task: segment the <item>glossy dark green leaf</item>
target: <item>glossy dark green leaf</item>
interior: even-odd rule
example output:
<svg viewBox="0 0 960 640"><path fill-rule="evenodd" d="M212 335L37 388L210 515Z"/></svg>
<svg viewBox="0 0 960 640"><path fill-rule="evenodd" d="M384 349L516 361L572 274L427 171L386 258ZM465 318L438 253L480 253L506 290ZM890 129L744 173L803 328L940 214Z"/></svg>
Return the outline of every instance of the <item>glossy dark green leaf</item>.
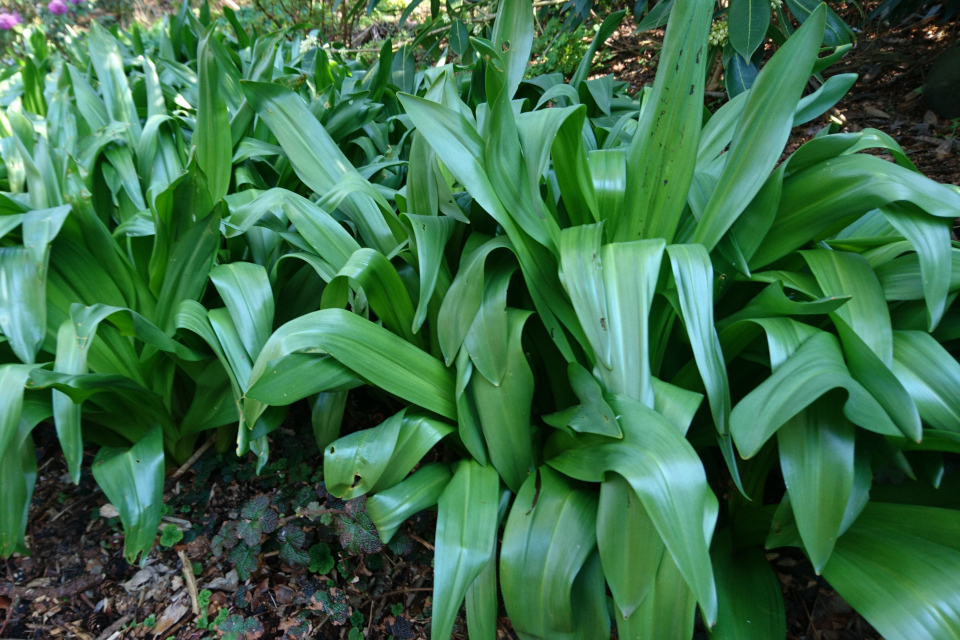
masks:
<svg viewBox="0 0 960 640"><path fill-rule="evenodd" d="M152 549L160 522L163 491L164 469L163 440L161 430L158 426L153 428L130 449L102 448L98 453L92 465L93 475L106 496L119 512L125 535L125 558L132 564L142 552L141 564L145 564L148 552Z"/></svg>
<svg viewBox="0 0 960 640"><path fill-rule="evenodd" d="M484 467L473 461L461 461L439 499L436 540L433 623L431 638L449 638L462 602L470 586L492 559L496 536L500 481L497 472L491 467Z"/></svg>

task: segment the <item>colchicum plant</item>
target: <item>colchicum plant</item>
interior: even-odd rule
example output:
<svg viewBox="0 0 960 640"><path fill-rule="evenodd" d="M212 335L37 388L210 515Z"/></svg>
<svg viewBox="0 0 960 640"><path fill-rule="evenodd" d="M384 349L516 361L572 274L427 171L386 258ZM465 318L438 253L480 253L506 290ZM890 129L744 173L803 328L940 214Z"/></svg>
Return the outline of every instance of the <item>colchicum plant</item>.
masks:
<svg viewBox="0 0 960 640"><path fill-rule="evenodd" d="M370 66L274 33L249 33L235 20L228 31L188 10L149 30L110 33L94 24L87 41L47 64L48 78L29 73L2 101L0 240L0 552L25 552L25 525L36 469L30 430L51 415L75 480L82 469L83 438L102 446L92 472L122 516L129 560L150 551L158 531L165 464L189 458L201 433L215 429L218 443L267 460L270 442L290 403L308 400L328 492L345 500L367 495L367 512L386 543L410 515L437 507L432 637L449 638L462 603L471 640L495 639L499 601L520 638L624 638L691 639L698 616L713 637L766 640L786 637L784 603L763 549L797 546L835 589L889 640L960 637L960 511L948 457L960 452L960 365L953 354L960 336L960 247L950 241L952 219L960 214L960 189L925 179L891 138L875 130L818 135L781 161L792 128L825 114L854 82L854 75L833 76L807 96L807 81L841 56L843 49L821 51L828 12L820 4L765 65L752 85L711 115L703 108L713 4L710 0L675 0L654 85L633 97L613 78L588 79L593 55L623 14L609 17L569 83L559 73L523 79L534 35L531 0L502 0L493 29L469 39L472 63L416 65L411 47L386 43ZM380 425L338 437L347 393L364 384L380 389L405 407ZM420 463L437 446L442 462ZM449 46L466 46L452 26Z"/></svg>

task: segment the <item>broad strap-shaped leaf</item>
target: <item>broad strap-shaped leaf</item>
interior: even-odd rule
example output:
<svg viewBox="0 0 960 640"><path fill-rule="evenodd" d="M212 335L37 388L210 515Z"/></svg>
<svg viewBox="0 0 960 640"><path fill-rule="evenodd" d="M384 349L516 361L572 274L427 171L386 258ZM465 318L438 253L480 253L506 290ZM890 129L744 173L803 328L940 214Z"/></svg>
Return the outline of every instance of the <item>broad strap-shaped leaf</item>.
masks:
<svg viewBox="0 0 960 640"><path fill-rule="evenodd" d="M731 143L723 170L718 177L718 187L714 192L695 230L692 240L703 244L711 251L760 189L767 177L778 161L793 125L793 115L809 76L821 42L825 18L825 9L820 7L774 55L761 71L746 100Z"/></svg>
<svg viewBox="0 0 960 640"><path fill-rule="evenodd" d="M251 359L255 359L272 333L274 310L274 299L266 271L262 266L250 263L237 262L218 266L210 271L210 278L227 307L245 349Z"/></svg>
<svg viewBox="0 0 960 640"><path fill-rule="evenodd" d="M197 219L187 231L181 235L171 250L163 284L157 299L155 321L156 325L168 335L174 332L175 316L180 304L185 300L195 300L199 299L207 283L208 275L220 245L219 216L216 210L208 216L206 211L197 212Z"/></svg>
<svg viewBox="0 0 960 640"><path fill-rule="evenodd" d="M497 469L507 486L513 491L518 491L534 468L535 461L532 442L531 415L534 387L534 377L522 347L522 331L531 312L509 309L507 320L508 344L507 366L503 383L496 386L476 370L470 375L469 391L473 399L491 463Z"/></svg>
<svg viewBox="0 0 960 640"><path fill-rule="evenodd" d="M484 274L485 278L484 288L480 307L464 339L463 346L467 351L477 371L493 384L499 386L506 375L509 358L509 335L507 301L508 288L512 277L518 267L512 256L497 260Z"/></svg>
<svg viewBox="0 0 960 640"><path fill-rule="evenodd" d="M814 250L801 253L817 280L818 285L825 295L850 295L852 299L832 313L842 320L864 341L883 363L889 366L892 361L892 333L888 311L880 284L866 260L860 256L849 252Z"/></svg>
<svg viewBox="0 0 960 640"><path fill-rule="evenodd" d="M939 323L946 309L946 298L951 285L951 253L950 236L951 224L949 219L937 218L927 215L907 205L893 204L881 208L886 218L902 235L908 239L916 251L919 258L920 269L923 280L923 291L928 313L928 331L934 331Z"/></svg>
<svg viewBox="0 0 960 640"><path fill-rule="evenodd" d="M960 637L960 596L955 589L945 587L953 584L954 576L960 569L960 515L956 510L906 505L871 503L847 532L839 540L830 561L823 570L823 575L834 589L889 640L937 640Z"/></svg>
<svg viewBox="0 0 960 640"><path fill-rule="evenodd" d="M473 125L457 110L414 96L403 94L397 96L411 119L433 148L444 165L467 189L470 194L504 229L519 262L539 316L563 355L569 361L576 359L567 339L567 330L582 344L587 344L569 301L564 295L558 279L554 256L548 249L535 241L515 223L504 207L491 183L483 164L484 142ZM452 360L454 354L445 351L444 355L448 362Z"/></svg>
<svg viewBox="0 0 960 640"><path fill-rule="evenodd" d="M22 406L13 441L8 445L0 458L0 558L9 558L13 553L28 554L25 539L29 510L37 477L37 458L31 433L33 428L41 421L50 417L51 413L49 404L29 401ZM0 396L4 392L0 386Z"/></svg>
<svg viewBox="0 0 960 640"><path fill-rule="evenodd" d="M789 420L777 431L777 436L781 467L801 537L815 570L819 573L827 562L839 536L853 486L854 474L854 426L844 416L836 398L828 396L819 399Z"/></svg>
<svg viewBox="0 0 960 640"><path fill-rule="evenodd" d="M711 631L710 637L715 640L764 640L786 637L786 619L783 598L777 577L761 549L749 548L734 551L731 547L729 529L718 534L711 551L711 558L715 571L718 592L719 608L717 624Z"/></svg>
<svg viewBox="0 0 960 640"><path fill-rule="evenodd" d="M506 80L506 98L512 98L516 92L529 62L534 37L533 4L531 0L503 0L499 5L492 35L493 44L503 52L502 56L505 62Z"/></svg>
<svg viewBox="0 0 960 640"><path fill-rule="evenodd" d="M472 251L464 250L459 270L441 304L437 320L437 334L445 361L448 366L454 362L466 336L476 319L482 304L485 287L485 263L491 252L501 248L510 248L510 243L505 237L499 236L488 240ZM477 235L472 237L481 238Z"/></svg>
<svg viewBox="0 0 960 640"><path fill-rule="evenodd" d="M561 474L548 467L542 467L526 479L510 511L504 530L500 561L500 580L503 599L515 631L529 638L566 638L575 631L577 614L583 611L571 599L575 579L595 546L597 501L596 494L579 487Z"/></svg>
<svg viewBox="0 0 960 640"><path fill-rule="evenodd" d="M322 308L341 308L347 305L350 284L357 291L363 291L367 302L385 327L418 347L423 347L422 335L413 333L414 309L408 292L396 269L382 253L368 248L361 248L355 252L324 290L321 304Z"/></svg>
<svg viewBox="0 0 960 640"><path fill-rule="evenodd" d="M597 542L605 576L619 613L618 620L629 618L641 604L653 588L665 547L650 517L629 483L620 474L610 473L601 484L599 505L597 515Z"/></svg>
<svg viewBox="0 0 960 640"><path fill-rule="evenodd" d="M339 270L361 246L330 214L306 198L285 189L275 188L256 194L255 198L235 204L231 204L231 195L227 199L231 215L224 220L225 234L228 238L247 231L276 208L281 208L300 234L318 256Z"/></svg>
<svg viewBox="0 0 960 640"><path fill-rule="evenodd" d="M622 440L614 440L600 436L572 437L560 431L553 435L547 447L548 464L562 473L587 482L602 481L607 472L616 472L624 477L639 497L660 536L697 598L709 625L715 621L717 608L716 593L708 552L718 509L716 498L708 487L702 464L689 443L677 428L652 409L637 401L623 396L608 396L608 402L617 413L624 436Z"/></svg>
<svg viewBox="0 0 960 640"><path fill-rule="evenodd" d="M617 617L618 637L626 640L645 640L651 638L662 640L688 640L693 634L697 600L670 553L662 553L656 572L653 587L641 604L628 619Z"/></svg>
<svg viewBox="0 0 960 640"><path fill-rule="evenodd" d="M825 159L792 174L783 181L783 188L775 218L764 241L750 259L750 269L758 269L784 256L813 239L819 239L859 218L869 211L893 202L908 202L930 215L952 219L960 205L960 195L914 171L870 155L854 154Z"/></svg>
<svg viewBox="0 0 960 640"><path fill-rule="evenodd" d="M306 185L322 196L332 190L338 182L350 175L363 180L327 132L297 94L279 84L245 81L240 84L247 99L276 137L297 174ZM397 245L395 234L403 231L393 210L383 198L379 203L365 193L354 193L346 197L340 206L358 229L367 244L386 254L390 253Z"/></svg>
<svg viewBox="0 0 960 640"><path fill-rule="evenodd" d="M435 505L452 477L449 467L441 463L431 463L419 469L404 480L390 488L368 498L366 505L367 512L375 525L382 542L388 543L404 521L416 514Z"/></svg>
<svg viewBox="0 0 960 640"><path fill-rule="evenodd" d="M372 384L450 419L456 419L455 377L441 362L387 330L343 309L327 309L305 315L282 326L271 336L254 365L250 378L251 386L268 373L273 362L289 354L305 351L328 353Z"/></svg>
<svg viewBox="0 0 960 640"><path fill-rule="evenodd" d="M0 456L4 456L16 440L24 403L24 396L25 386L30 377L31 371L37 367L31 364L2 364L0 368Z"/></svg>
<svg viewBox="0 0 960 640"><path fill-rule="evenodd" d="M916 407L909 395L890 370L892 362L892 333L889 313L880 284L869 264L862 256L848 252L815 250L800 252L816 278L819 289L829 296L850 295L852 300L830 314L837 328L851 374L874 396L905 435L916 441L920 438L921 423Z"/></svg>
<svg viewBox="0 0 960 640"><path fill-rule="evenodd" d="M46 296L47 282L46 255L38 264L32 252L27 247L0 247L0 327L15 355L24 363L33 363L43 343L47 321L47 305Z"/></svg>
<svg viewBox="0 0 960 640"><path fill-rule="evenodd" d="M94 477L106 496L119 512L125 535L125 558L132 564L142 552L141 564L145 564L148 553L152 549L160 522L163 491L164 469L163 439L160 426L150 429L131 449L123 449L104 447L96 455L92 467Z"/></svg>
<svg viewBox="0 0 960 640"><path fill-rule="evenodd" d="M491 561L496 539L500 479L493 467L485 467L472 460L460 461L452 478L440 496L437 522L433 611L432 638L444 639L450 636L458 612L469 587Z"/></svg>
<svg viewBox="0 0 960 640"><path fill-rule="evenodd" d="M722 435L727 434L731 403L726 365L714 323L713 270L709 256L702 245L693 244L689 245L668 245L666 249L670 259L684 322L698 368L702 377L718 432Z"/></svg>
<svg viewBox="0 0 960 640"><path fill-rule="evenodd" d="M859 383L852 378L844 362L838 340L832 335L815 329L815 334L800 345L777 366L773 354L774 373L744 397L734 408L731 414L731 433L742 455L746 458L752 457L777 429L795 415L832 389L843 388L849 394L843 406L844 414L850 421L866 429L886 435L901 435L900 431L877 400Z"/></svg>
<svg viewBox="0 0 960 640"><path fill-rule="evenodd" d="M893 372L913 399L923 421L935 429L960 432L960 363L929 334L921 331L893 331Z"/></svg>
<svg viewBox="0 0 960 640"><path fill-rule="evenodd" d="M229 117L224 93L221 88L220 75L227 73L226 69L221 70L211 43L215 38L211 28L200 41L197 62L198 67L200 99L197 106L196 129L193 140L196 147L198 165L207 177L207 183L213 202L219 201L228 192L232 170L232 142Z"/></svg>
<svg viewBox="0 0 960 640"><path fill-rule="evenodd" d="M324 477L329 492L338 497L349 500L365 494L385 490L399 483L422 458L439 440L453 431L452 427L435 419L416 414L407 415L405 408L376 427L359 431L340 438L327 447L324 452Z"/></svg>
<svg viewBox="0 0 960 640"><path fill-rule="evenodd" d="M605 245L601 250L605 299L608 314L605 321L610 335L612 370L599 365L595 369L608 393L621 394L653 406L654 398L651 369L650 336L650 314L664 250L664 241L657 239Z"/></svg>
<svg viewBox="0 0 960 640"><path fill-rule="evenodd" d="M130 88L124 70L124 65L119 44L115 38L97 22L92 21L88 43L91 63L96 71L101 93L104 98L108 114L113 121L129 124L127 138L132 146L136 145L141 133L141 126Z"/></svg>
<svg viewBox="0 0 960 640"><path fill-rule="evenodd" d="M668 244L673 241L693 175L698 149L703 115L702 102L708 59L706 42L710 26L712 6L707 0L681 0L671 11L653 89L627 152L627 189L623 204L623 214L616 229L611 229L612 238L618 242L662 237Z"/></svg>
<svg viewBox="0 0 960 640"><path fill-rule="evenodd" d="M561 280L572 302L598 365L612 370L611 351L611 336L608 326L610 315L607 308L601 250L603 227L602 223L572 227L564 230L561 236L560 253Z"/></svg>
<svg viewBox="0 0 960 640"><path fill-rule="evenodd" d="M403 218L412 231L411 244L419 263L420 295L411 329L413 333L418 333L428 315L428 307L436 289L441 268L444 268L443 251L456 226L456 222L453 218L445 216L404 214Z"/></svg>

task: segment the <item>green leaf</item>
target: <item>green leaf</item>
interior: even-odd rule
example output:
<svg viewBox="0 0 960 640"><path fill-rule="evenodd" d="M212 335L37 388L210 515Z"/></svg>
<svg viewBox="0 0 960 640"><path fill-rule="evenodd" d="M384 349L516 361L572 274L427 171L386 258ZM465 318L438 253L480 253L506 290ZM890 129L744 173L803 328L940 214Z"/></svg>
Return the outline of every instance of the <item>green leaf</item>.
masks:
<svg viewBox="0 0 960 640"><path fill-rule="evenodd" d="M696 606L696 598L688 586L673 557L668 553L663 553L657 570L653 588L637 610L627 619L617 618L618 636L625 640L643 640L656 637L660 640L687 640L693 635Z"/></svg>
<svg viewBox="0 0 960 640"><path fill-rule="evenodd" d="M96 21L92 21L88 41L90 61L96 71L101 93L105 100L105 105L111 120L129 125L126 136L131 146L135 146L141 135L140 122L124 70L124 65L119 43L113 36Z"/></svg>
<svg viewBox="0 0 960 640"><path fill-rule="evenodd" d="M710 27L712 5L707 0L693 0L677 4L671 12L655 80L648 104L653 106L643 111L627 152L627 189L623 204L623 214L616 229L610 230L615 241L626 241L662 237L668 244L673 241L693 176L703 115L702 101L706 75L705 67L709 64L706 42Z"/></svg>
<svg viewBox="0 0 960 640"><path fill-rule="evenodd" d="M448 38L451 47L458 56L462 56L469 45L469 33L463 21L458 18L454 18L451 24Z"/></svg>
<svg viewBox="0 0 960 640"><path fill-rule="evenodd" d="M247 99L276 137L300 179L315 192L323 196L334 189L337 183L348 177L365 182L323 127L297 94L277 84L243 81L241 85ZM367 245L387 255L398 245L394 233L402 230L389 204L381 198L377 201L365 192L348 194L340 206L357 228Z"/></svg>
<svg viewBox="0 0 960 640"><path fill-rule="evenodd" d="M611 335L608 329L608 319L612 315L608 312L604 284L601 246L603 225L599 223L591 225L583 225L565 229L561 236L560 253L561 281L570 297L579 320L587 336L592 353L598 363L608 370L612 369L611 350Z"/></svg>
<svg viewBox="0 0 960 640"><path fill-rule="evenodd" d="M850 394L844 404L844 415L852 422L866 429L887 435L900 435L900 431L874 397L849 375L836 337L815 329L815 334L797 347L784 358L779 367L771 349L771 360L775 363L773 374L744 397L734 408L731 414L731 432L742 456L751 458L778 428L831 389L843 388ZM768 330L768 339L774 340Z"/></svg>
<svg viewBox="0 0 960 640"><path fill-rule="evenodd" d="M220 244L219 215L215 212L209 215L201 211L197 220L178 240L171 251L162 287L158 296L155 317L156 325L167 334L173 334L177 309L184 300L198 300L206 285L208 276Z"/></svg>
<svg viewBox="0 0 960 640"><path fill-rule="evenodd" d="M96 454L92 467L94 477L106 496L119 512L125 535L125 556L128 562L133 563L142 551L141 565L145 563L149 552L153 546L161 518L164 472L163 438L160 426L155 426L131 448L127 450L105 447Z"/></svg>
<svg viewBox="0 0 960 640"><path fill-rule="evenodd" d="M414 515L436 504L452 476L447 464L433 463L424 466L399 483L370 497L366 503L367 512L375 525L380 538L385 544L390 542L402 523Z"/></svg>
<svg viewBox="0 0 960 640"><path fill-rule="evenodd" d="M214 37L212 29L208 31L200 41L197 61L199 80L199 99L197 110L196 130L194 136L198 165L207 177L207 183L213 203L219 200L228 193L232 169L232 142L229 117L223 91L220 86L220 77L221 71L210 41Z"/></svg>
<svg viewBox="0 0 960 640"><path fill-rule="evenodd" d="M605 576L619 613L618 620L629 618L649 595L654 586L658 567L665 552L665 547L653 522L636 493L622 476L614 473L607 476L601 484L599 505L597 515L597 542Z"/></svg>
<svg viewBox="0 0 960 640"><path fill-rule="evenodd" d="M746 100L732 140L725 164L718 178L718 186L711 197L691 240L703 244L711 251L760 189L781 155L793 124L793 116L819 50L826 10L822 8L815 11L807 21L774 55L760 73Z"/></svg>
<svg viewBox="0 0 960 640"><path fill-rule="evenodd" d="M168 548L172 547L178 543L183 539L183 532L178 529L176 525L168 524L162 530L160 541L160 545L163 547Z"/></svg>
<svg viewBox="0 0 960 640"><path fill-rule="evenodd" d="M46 302L47 260L46 256L38 264L30 250L25 247L0 247L0 289L4 294L0 299L0 329L7 338L10 346L16 356L24 363L33 363L44 339L46 323L47 306Z"/></svg>
<svg viewBox="0 0 960 640"><path fill-rule="evenodd" d="M35 402L19 403L13 406L7 402L6 389L10 382L3 373L6 368L17 364L0 367L0 407L4 408L0 420L0 427L5 428L8 415L15 407L17 412L14 436L0 452L0 535L0 558L6 559L14 553L28 554L25 539L29 510L37 477L37 459L31 432L40 421L51 417L50 405ZM20 384L21 397L24 385Z"/></svg>
<svg viewBox="0 0 960 640"><path fill-rule="evenodd" d="M500 560L501 588L506 609L515 630L526 637L543 638L567 638L577 630L578 614L582 614L584 608L574 606L572 595L574 581L595 546L597 495L578 487L563 475L547 467L541 467L527 478L518 494L505 525Z"/></svg>
<svg viewBox="0 0 960 640"><path fill-rule="evenodd" d="M836 398L828 397L820 399L790 419L777 431L777 436L781 467L801 537L815 570L819 573L827 562L839 535L853 486L854 474L854 426L843 416Z"/></svg>
<svg viewBox="0 0 960 640"><path fill-rule="evenodd" d="M506 80L506 98L513 97L523 77L529 61L534 39L533 0L505 0L499 5L491 39L496 48L501 50L505 62Z"/></svg>
<svg viewBox="0 0 960 640"><path fill-rule="evenodd" d="M505 383L497 386L476 372L470 377L469 390L473 398L491 462L511 490L518 491L534 467L531 426L531 410L534 391L534 378L522 346L522 333L530 312L510 309L508 313L508 353Z"/></svg>
<svg viewBox="0 0 960 640"><path fill-rule="evenodd" d="M413 321L411 331L415 333L419 332L428 315L428 306L435 292L443 262L443 250L453 234L456 227L456 221L450 217L404 214L403 216L412 232L412 245L419 264L420 288L420 295Z"/></svg>
<svg viewBox="0 0 960 640"><path fill-rule="evenodd" d="M934 331L939 323L946 309L946 297L951 285L951 251L950 238L951 224L949 219L931 217L906 205L893 204L881 209L887 219L902 235L908 239L919 257L920 270L923 280L923 290L928 312L928 331Z"/></svg>
<svg viewBox="0 0 960 640"><path fill-rule="evenodd" d="M433 610L432 638L448 638L468 588L492 559L496 536L500 481L497 472L491 467L484 467L471 460L461 462L440 497L437 521Z"/></svg>
<svg viewBox="0 0 960 640"><path fill-rule="evenodd" d="M893 372L913 399L923 421L935 429L960 432L960 364L929 334L919 331L894 331L893 336Z"/></svg>
<svg viewBox="0 0 960 640"><path fill-rule="evenodd" d="M608 396L608 402L620 417L619 422L625 437L621 440L592 436L574 438L561 432L553 434L544 454L550 466L567 475L588 482L602 481L607 472L617 472L630 483L688 584L696 595L708 624L712 624L716 616L716 592L708 555L709 543L716 520L717 501L707 484L702 464L689 443L675 426L646 405L624 396Z"/></svg>
<svg viewBox="0 0 960 640"><path fill-rule="evenodd" d="M270 336L272 331L274 311L274 299L266 271L262 266L249 263L237 263L219 265L210 271L210 278L227 307L245 349L250 358L255 359Z"/></svg>
<svg viewBox="0 0 960 640"><path fill-rule="evenodd" d="M830 158L802 168L785 179L776 217L764 241L750 260L750 269L756 269L771 263L814 239L818 239L837 231L872 210L896 202L908 202L933 216L952 218L960 204L960 195L914 171L870 155L854 154Z"/></svg>
<svg viewBox="0 0 960 640"><path fill-rule="evenodd" d="M649 406L654 406L654 397L650 341L650 314L664 250L664 240L657 239L633 242L608 244L602 248L603 281L607 310L606 324L611 337L612 370L599 365L596 370L607 392L624 395L643 402Z"/></svg>
<svg viewBox="0 0 960 640"><path fill-rule="evenodd" d="M354 253L324 290L321 304L322 308L345 307L348 301L348 287L352 284L355 291L361 291L367 296L367 302L385 327L418 347L423 347L422 336L413 333L414 311L410 297L396 269L384 255L373 249L361 248Z"/></svg>
<svg viewBox="0 0 960 640"><path fill-rule="evenodd" d="M668 245L666 249L670 258L683 318L696 362L705 386L715 424L720 435L727 435L731 403L726 364L714 324L713 271L709 256L702 245Z"/></svg>
<svg viewBox="0 0 960 640"><path fill-rule="evenodd" d="M960 538L960 513L954 510L906 505L870 503L848 532L838 540L833 556L822 572L830 585L885 637L891 640L936 640L960 636L960 593L948 588L960 566L960 550L957 543Z"/></svg>
<svg viewBox="0 0 960 640"><path fill-rule="evenodd" d="M328 309L307 314L282 326L271 336L254 365L250 378L251 387L267 373L273 362L287 355L303 351L326 352L347 366L372 384L450 419L457 418L454 392L455 375L446 369L441 362L387 330L345 310Z"/></svg>
<svg viewBox="0 0 960 640"><path fill-rule="evenodd" d="M736 51L746 60L750 60L755 50L762 44L769 25L771 12L770 3L763 0L731 0L728 19L729 38L730 42Z"/></svg>
<svg viewBox="0 0 960 640"><path fill-rule="evenodd" d="M719 607L717 625L712 629L710 637L716 640L764 640L786 637L786 618L780 584L762 550L755 548L748 548L735 551L731 548L729 530L719 534L710 553L717 582Z"/></svg>

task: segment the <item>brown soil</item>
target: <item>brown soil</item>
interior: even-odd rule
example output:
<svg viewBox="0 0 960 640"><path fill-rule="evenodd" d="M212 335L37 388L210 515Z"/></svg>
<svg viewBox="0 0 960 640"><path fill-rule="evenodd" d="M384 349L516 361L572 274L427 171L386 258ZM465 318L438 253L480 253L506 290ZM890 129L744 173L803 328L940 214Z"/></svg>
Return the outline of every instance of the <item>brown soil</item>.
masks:
<svg viewBox="0 0 960 640"><path fill-rule="evenodd" d="M845 57L825 72L826 77L841 73L856 73L860 76L853 88L831 111L796 131L787 147L789 152L808 140L834 116L846 123L842 130L853 132L868 128L875 128L893 136L922 173L941 183L960 185L960 128L957 121L942 120L926 108L920 90L927 73L939 54L950 46L960 43L960 20L943 25L932 23L884 27L859 34L859 40ZM606 45L615 53L608 69L619 79L629 81L632 93L653 82L663 31L657 30L634 35L635 26L629 17ZM840 11L849 24L859 24L859 11L851 4ZM721 86L715 85L709 95L711 109L725 101ZM868 13L877 2L865 2L862 9ZM808 90L815 90L817 85L812 81Z"/></svg>

